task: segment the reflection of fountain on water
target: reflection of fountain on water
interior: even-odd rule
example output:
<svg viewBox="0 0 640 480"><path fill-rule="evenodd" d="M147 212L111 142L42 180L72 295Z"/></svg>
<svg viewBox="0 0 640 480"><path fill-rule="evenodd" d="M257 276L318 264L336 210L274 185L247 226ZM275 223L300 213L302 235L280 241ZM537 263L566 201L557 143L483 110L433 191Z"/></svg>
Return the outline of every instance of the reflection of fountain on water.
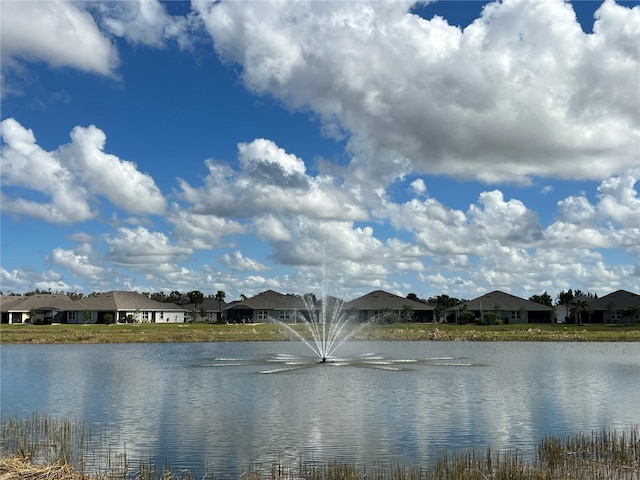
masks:
<svg viewBox="0 0 640 480"><path fill-rule="evenodd" d="M476 367L482 365L475 363L470 363L463 357L448 357L414 358L405 359L401 358L391 358L387 356L375 353L362 353L343 357L331 356L325 362L319 361L317 355L312 357L285 353L279 353L273 356L265 358L230 358L220 357L215 359L213 363L207 363L200 366L207 367L223 367L256 365L261 366L269 365L273 367L259 372L263 374L269 374L282 373L305 369L321 365L329 365L335 367L342 367L346 366L399 372L408 370L418 366L449 367Z"/></svg>

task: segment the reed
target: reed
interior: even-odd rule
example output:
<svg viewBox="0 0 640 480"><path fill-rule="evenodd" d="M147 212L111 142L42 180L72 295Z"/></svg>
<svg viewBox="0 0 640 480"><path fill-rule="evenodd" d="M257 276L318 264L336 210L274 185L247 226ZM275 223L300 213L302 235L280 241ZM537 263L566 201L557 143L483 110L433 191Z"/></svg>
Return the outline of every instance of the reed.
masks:
<svg viewBox="0 0 640 480"><path fill-rule="evenodd" d="M620 432L603 430L589 434L578 433L561 437L546 435L538 442L535 457L524 458L517 449L485 450L471 450L442 453L432 465L405 465L381 461L369 463L356 462L303 460L293 465L274 462L269 465L252 465L236 477L209 472L173 471L168 464L161 467L148 461L140 460L134 466L125 453L115 454L109 451L101 469L96 467L94 461L88 469L86 460L91 457L91 430L80 424L64 420L56 420L46 416L34 415L24 420L3 419L0 431L0 480L197 480L229 480L233 478L240 480L555 480L579 479L600 480L640 480L640 429L638 424Z"/></svg>

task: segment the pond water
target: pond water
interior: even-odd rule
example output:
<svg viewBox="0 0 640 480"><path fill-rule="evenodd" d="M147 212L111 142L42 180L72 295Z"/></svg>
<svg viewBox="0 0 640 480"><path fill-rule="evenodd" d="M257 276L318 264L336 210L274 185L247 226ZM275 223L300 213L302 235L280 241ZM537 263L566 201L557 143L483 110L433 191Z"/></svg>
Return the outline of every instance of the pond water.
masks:
<svg viewBox="0 0 640 480"><path fill-rule="evenodd" d="M296 464L300 459L389 462L411 465L432 462L440 452L463 448L517 448L530 455L539 439L546 434L560 435L609 429L623 430L640 421L640 343L420 342L348 342L338 352L350 361L316 365L311 353L299 342L225 343L81 345L1 345L1 417L28 417L35 413L97 425L109 433L109 448L116 451L126 448L129 457L146 456L173 467L236 474L248 466L278 462Z"/></svg>

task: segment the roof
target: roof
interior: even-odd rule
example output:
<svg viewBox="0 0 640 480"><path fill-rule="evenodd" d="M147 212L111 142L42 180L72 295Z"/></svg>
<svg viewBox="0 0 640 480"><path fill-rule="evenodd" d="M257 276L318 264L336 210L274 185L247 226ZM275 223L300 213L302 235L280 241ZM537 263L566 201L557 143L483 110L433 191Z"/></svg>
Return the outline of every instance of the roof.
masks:
<svg viewBox="0 0 640 480"><path fill-rule="evenodd" d="M362 296L344 304L343 310L383 310L387 309L396 310L401 310L407 306L411 308L415 311L434 311L434 306L396 295L380 290L378 290Z"/></svg>
<svg viewBox="0 0 640 480"><path fill-rule="evenodd" d="M212 297L203 298L203 302L198 304L197 307L198 310L203 310L206 312L215 312L226 309L228 305L225 301L219 302ZM196 309L196 303L187 303L182 305L186 309L192 311Z"/></svg>
<svg viewBox="0 0 640 480"><path fill-rule="evenodd" d="M135 292L121 291L113 291L85 297L74 302L71 308L66 309L78 311L82 310L99 311L145 310L148 311L154 310L163 311L184 311L186 309L173 303L165 303L153 300L144 295Z"/></svg>
<svg viewBox="0 0 640 480"><path fill-rule="evenodd" d="M35 294L24 296L2 296L0 303L0 311L5 312L27 312L32 309L39 310L67 310L70 305L74 303L72 299L65 294Z"/></svg>
<svg viewBox="0 0 640 480"><path fill-rule="evenodd" d="M231 309L242 309L265 310L306 310L306 306L302 297L294 294L283 294L272 290L268 290L242 301L235 303L228 308Z"/></svg>
<svg viewBox="0 0 640 480"><path fill-rule="evenodd" d="M591 311L597 310L604 311L609 310L610 306L614 310L623 310L629 307L640 307L640 295L635 293L623 290L618 290L602 297L595 299L590 302Z"/></svg>
<svg viewBox="0 0 640 480"><path fill-rule="evenodd" d="M465 305L468 310L477 311L483 310L488 311L494 310L498 306L501 311L509 310L513 311L523 309L527 311L552 311L554 307L551 307L503 292L499 291L493 291L477 298L454 306L449 310L455 310L462 309Z"/></svg>

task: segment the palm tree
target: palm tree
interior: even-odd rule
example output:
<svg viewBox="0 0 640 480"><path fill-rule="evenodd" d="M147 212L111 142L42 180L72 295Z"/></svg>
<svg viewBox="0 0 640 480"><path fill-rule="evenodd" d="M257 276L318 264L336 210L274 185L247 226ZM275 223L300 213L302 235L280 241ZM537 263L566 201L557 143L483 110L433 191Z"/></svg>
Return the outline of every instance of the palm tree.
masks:
<svg viewBox="0 0 640 480"><path fill-rule="evenodd" d="M201 291L196 290L192 291L187 294L189 298L190 302L194 303L193 320L196 321L198 313L197 312L199 303L200 304L202 304L204 297L204 296Z"/></svg>
<svg viewBox="0 0 640 480"><path fill-rule="evenodd" d="M219 314L218 320L221 321L222 319L222 312L221 305L224 300L226 296L225 292L221 290L218 290L215 295L214 298L218 303L219 309Z"/></svg>
<svg viewBox="0 0 640 480"><path fill-rule="evenodd" d="M581 298L577 298L573 300L573 304L576 310L578 317L579 325L582 325L582 312L589 312L591 309L589 301L583 297Z"/></svg>

